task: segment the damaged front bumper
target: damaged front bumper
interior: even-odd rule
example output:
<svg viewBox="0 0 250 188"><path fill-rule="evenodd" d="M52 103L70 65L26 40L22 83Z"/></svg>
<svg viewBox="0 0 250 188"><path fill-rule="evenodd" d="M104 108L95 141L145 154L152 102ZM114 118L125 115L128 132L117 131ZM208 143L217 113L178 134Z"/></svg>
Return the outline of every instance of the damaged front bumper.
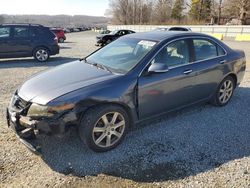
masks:
<svg viewBox="0 0 250 188"><path fill-rule="evenodd" d="M52 118L45 118L37 120L38 119L33 119L30 117L22 115L18 112L14 112L7 108L6 116L8 127L9 127L14 131L21 142L33 152L38 154L39 152L40 154L41 147L33 144L29 140L32 139L36 138L36 135L40 134L55 135L61 135L65 133L71 125L76 124L77 122L77 118L74 112L72 111L67 112Z"/></svg>

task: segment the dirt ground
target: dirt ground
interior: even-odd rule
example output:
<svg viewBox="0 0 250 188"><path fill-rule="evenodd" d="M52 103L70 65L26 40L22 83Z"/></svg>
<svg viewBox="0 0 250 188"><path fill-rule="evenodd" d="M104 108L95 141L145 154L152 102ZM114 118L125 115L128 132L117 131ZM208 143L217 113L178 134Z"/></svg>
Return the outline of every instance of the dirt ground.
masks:
<svg viewBox="0 0 250 188"><path fill-rule="evenodd" d="M7 128L5 116L5 110L15 89L30 76L45 69L73 61L88 54L96 49L95 45L95 32L68 33L66 42L61 45L61 53L45 64L36 62L32 58L6 59L0 60L0 187L88 187L238 187L250 187L250 76L250 42L237 42L230 40L225 41L230 47L244 50L247 56L248 66L244 80L235 92L233 99L226 107L218 108L205 104L192 107L158 118L137 126L129 133L124 141L118 148L106 153L95 153L86 148L80 141L76 129L62 137L39 136L38 141L42 146L42 152L40 156L34 154L21 144L12 131Z"/></svg>

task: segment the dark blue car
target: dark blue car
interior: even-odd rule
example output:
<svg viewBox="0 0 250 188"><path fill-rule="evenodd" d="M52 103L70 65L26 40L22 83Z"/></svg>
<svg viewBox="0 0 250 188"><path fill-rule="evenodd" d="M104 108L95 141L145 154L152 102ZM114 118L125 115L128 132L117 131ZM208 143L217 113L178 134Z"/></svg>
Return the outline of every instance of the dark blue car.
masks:
<svg viewBox="0 0 250 188"><path fill-rule="evenodd" d="M246 61L244 51L234 50L215 38L203 34L188 32L176 32L152 32L132 34L120 38L105 47L98 50L84 59L66 64L50 69L35 76L26 81L14 94L7 111L7 117L9 126L14 129L26 146L35 151L37 149L27 142L27 138L34 138L37 133L63 134L72 126L77 126L81 138L87 146L95 151L107 151L117 146L123 139L130 127L141 121L197 103L209 101L216 106L224 106L229 102L237 85L242 81L246 67Z"/></svg>
<svg viewBox="0 0 250 188"><path fill-rule="evenodd" d="M33 56L36 60L40 62L44 62L48 60L50 56L55 55L59 53L59 49L58 40L54 33L51 32L49 28L41 25L33 24L0 24L0 58L10 58L29 57Z"/></svg>

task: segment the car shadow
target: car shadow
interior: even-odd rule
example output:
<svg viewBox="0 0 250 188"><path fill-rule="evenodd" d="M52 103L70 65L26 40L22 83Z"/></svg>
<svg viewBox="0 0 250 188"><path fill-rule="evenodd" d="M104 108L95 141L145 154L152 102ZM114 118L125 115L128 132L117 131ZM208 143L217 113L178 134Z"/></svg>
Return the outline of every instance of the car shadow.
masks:
<svg viewBox="0 0 250 188"><path fill-rule="evenodd" d="M42 148L41 153L41 157L47 165L56 172L78 176L105 174L117 177L121 177L139 182L157 182L180 179L208 171L216 168L228 162L245 157L250 156L250 118L249 114L250 108L250 88L239 87L236 91L232 101L225 107L216 107L206 104L198 105L148 121L138 125L130 131L121 145L111 151L103 153L96 153L86 148L79 138L77 132L76 128L62 137L51 137L40 135L36 141Z"/></svg>
<svg viewBox="0 0 250 188"><path fill-rule="evenodd" d="M64 46L60 46L60 49L71 49L71 47Z"/></svg>
<svg viewBox="0 0 250 188"><path fill-rule="evenodd" d="M35 67L50 67L55 66L66 63L74 61L80 59L78 58L60 57L52 57L46 62L39 62L32 58L12 59L4 59L0 60L0 69L13 68L23 68L28 67L26 68Z"/></svg>
<svg viewBox="0 0 250 188"><path fill-rule="evenodd" d="M59 43L62 44L67 43L68 44L72 44L77 42L65 41L63 42L65 43Z"/></svg>

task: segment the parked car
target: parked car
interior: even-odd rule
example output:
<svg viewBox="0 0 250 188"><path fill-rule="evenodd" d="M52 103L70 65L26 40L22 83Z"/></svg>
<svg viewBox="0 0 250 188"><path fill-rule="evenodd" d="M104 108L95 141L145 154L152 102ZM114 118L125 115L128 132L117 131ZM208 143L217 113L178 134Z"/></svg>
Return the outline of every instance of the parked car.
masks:
<svg viewBox="0 0 250 188"><path fill-rule="evenodd" d="M113 31L107 34L101 34L96 37L97 41L96 46L103 46L108 44L122 36L129 34L135 33L134 31L130 30L117 30Z"/></svg>
<svg viewBox="0 0 250 188"><path fill-rule="evenodd" d="M66 28L63 29L64 33L70 33L71 32L70 29Z"/></svg>
<svg viewBox="0 0 250 188"><path fill-rule="evenodd" d="M81 31L77 28L73 28L73 32L79 32Z"/></svg>
<svg viewBox="0 0 250 188"><path fill-rule="evenodd" d="M54 33L51 32L50 29L41 25L31 24L2 24L0 27L0 58L8 58L27 57L31 57L33 56L36 60L40 62L44 62L48 60L50 56L55 55L59 53L59 48L57 38Z"/></svg>
<svg viewBox="0 0 250 188"><path fill-rule="evenodd" d="M109 30L100 30L99 34L108 34L112 31Z"/></svg>
<svg viewBox="0 0 250 188"><path fill-rule="evenodd" d="M58 42L63 43L64 43L64 42L66 39L66 37L63 29L59 28L51 28L50 30L57 36L58 40Z"/></svg>
<svg viewBox="0 0 250 188"><path fill-rule="evenodd" d="M175 26L173 27L159 27L154 30L155 31L192 31L191 28L185 27Z"/></svg>
<svg viewBox="0 0 250 188"><path fill-rule="evenodd" d="M149 32L129 35L122 37L81 60L59 66L36 75L28 80L14 93L7 111L7 118L8 124L17 134L25 145L36 152L35 145L28 144L27 138L34 136L34 129L36 133L63 134L73 125L77 126L80 137L87 146L93 150L100 152L107 151L117 146L124 138L129 129L137 123L150 118L197 103L209 101L217 106L224 106L228 104L232 97L235 89L243 79L246 67L246 60L244 52L240 50L234 50L215 38L204 34L188 32Z"/></svg>

